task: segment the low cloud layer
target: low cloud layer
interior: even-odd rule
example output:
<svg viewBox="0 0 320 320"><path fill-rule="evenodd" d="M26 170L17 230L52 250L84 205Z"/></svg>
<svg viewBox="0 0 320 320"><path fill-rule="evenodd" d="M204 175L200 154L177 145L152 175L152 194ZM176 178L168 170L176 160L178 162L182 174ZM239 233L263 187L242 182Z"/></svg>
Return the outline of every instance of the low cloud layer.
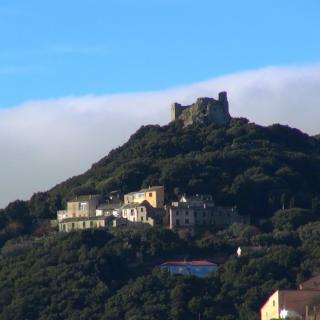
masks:
<svg viewBox="0 0 320 320"><path fill-rule="evenodd" d="M310 134L320 133L320 67L314 67L267 68L255 71L245 72L222 77L191 85L155 92L98 96L70 97L53 100L28 102L14 108L0 110L0 208L5 206L8 202L18 198L27 199L35 192L45 190L73 175L82 173L112 149L124 143L133 132L143 124L164 124L170 121L170 106L172 102L191 103L199 96L217 97L219 91L228 91L231 116L247 117L254 122L265 125L276 123L288 124Z"/></svg>

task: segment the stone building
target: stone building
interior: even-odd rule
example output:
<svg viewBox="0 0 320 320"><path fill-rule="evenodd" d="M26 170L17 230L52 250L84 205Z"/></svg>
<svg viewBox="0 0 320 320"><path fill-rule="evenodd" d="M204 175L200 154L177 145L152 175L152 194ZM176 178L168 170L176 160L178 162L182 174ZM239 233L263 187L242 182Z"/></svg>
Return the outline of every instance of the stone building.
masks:
<svg viewBox="0 0 320 320"><path fill-rule="evenodd" d="M261 316L261 320L268 320L281 318L311 320L320 320L320 315L319 311L320 303L320 276L317 276L299 285L299 290L277 290L271 295L262 307L260 311Z"/></svg>
<svg viewBox="0 0 320 320"><path fill-rule="evenodd" d="M124 202L125 204L140 203L147 201L152 207L157 208L162 208L164 205L164 187L162 186L153 186L148 188L142 189L138 191L132 192L124 195Z"/></svg>
<svg viewBox="0 0 320 320"><path fill-rule="evenodd" d="M247 223L246 218L239 215L236 207L220 207L215 205L211 195L196 195L189 197L184 196L177 202L173 202L171 206L168 207L169 215L169 223L170 229L191 228L198 226L213 225L211 226L222 227L230 225L234 223Z"/></svg>
<svg viewBox="0 0 320 320"><path fill-rule="evenodd" d="M105 201L99 204L96 210L96 216L113 216L118 217L121 215L123 203L119 195L115 196L110 196L105 199Z"/></svg>
<svg viewBox="0 0 320 320"><path fill-rule="evenodd" d="M101 195L89 195L77 197L68 202L66 210L61 210L57 212L57 219L59 231L70 232L68 231L91 228L105 227L111 225L117 226L126 224L126 219L128 223L136 222L147 224L151 226L163 224L164 211L163 207L164 203L164 186L154 186L124 195L125 204L123 204L119 196L110 196L104 199ZM117 221L112 222L116 217Z"/></svg>
<svg viewBox="0 0 320 320"><path fill-rule="evenodd" d="M152 226L159 225L163 224L162 223L163 218L164 214L164 210L161 208L154 208L150 205L148 201L147 202L146 200L141 203L131 203L125 204L122 208L122 217L126 219L131 222L147 223L148 224Z"/></svg>
<svg viewBox="0 0 320 320"><path fill-rule="evenodd" d="M196 102L191 105L183 106L181 104L177 103L172 104L171 109L171 120L173 121L178 120L182 121L184 127L195 123L201 123L208 124L212 123L220 126L224 126L230 123L231 117L229 113L229 106L226 92L220 92L218 100L211 98L198 98Z"/></svg>
<svg viewBox="0 0 320 320"><path fill-rule="evenodd" d="M84 196L79 196L67 202L67 209L58 211L57 216L58 227L59 231L68 232L75 230L79 230L83 229L105 227L111 223L113 216L105 214L103 203L104 204L106 203L102 196L98 195L82 195ZM114 203L112 206L114 207Z"/></svg>
<svg viewBox="0 0 320 320"><path fill-rule="evenodd" d="M111 226L114 218L111 216L107 217L103 216L96 216L94 217L84 217L68 218L63 220L59 222L59 231L66 232L68 232L78 230L97 228Z"/></svg>
<svg viewBox="0 0 320 320"><path fill-rule="evenodd" d="M67 209L65 210L61 210L57 212L57 218L58 222L64 219L72 218L87 217L87 218L96 216L96 210L98 206L101 202L103 198L99 195L85 195L83 196L79 196L67 202Z"/></svg>

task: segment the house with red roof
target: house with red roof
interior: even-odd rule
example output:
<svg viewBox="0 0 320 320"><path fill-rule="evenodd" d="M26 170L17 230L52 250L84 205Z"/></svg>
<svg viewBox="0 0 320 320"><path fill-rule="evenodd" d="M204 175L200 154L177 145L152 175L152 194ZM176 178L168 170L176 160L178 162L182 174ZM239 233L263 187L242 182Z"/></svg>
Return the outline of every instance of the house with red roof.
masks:
<svg viewBox="0 0 320 320"><path fill-rule="evenodd" d="M272 294L261 308L260 312L261 314L260 320L285 319L315 320L320 319L320 276L318 275L300 284L297 290L276 290Z"/></svg>

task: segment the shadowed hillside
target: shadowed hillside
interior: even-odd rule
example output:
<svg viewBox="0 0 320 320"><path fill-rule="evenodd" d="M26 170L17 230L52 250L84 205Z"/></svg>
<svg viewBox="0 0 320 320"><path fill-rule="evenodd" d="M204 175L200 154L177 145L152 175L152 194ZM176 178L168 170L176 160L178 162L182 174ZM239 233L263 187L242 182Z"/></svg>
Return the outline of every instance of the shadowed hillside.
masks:
<svg viewBox="0 0 320 320"><path fill-rule="evenodd" d="M213 125L195 124L185 127L178 120L166 126L143 126L122 146L112 151L83 174L69 179L46 192L34 194L30 201L14 201L0 212L1 269L0 274L0 319L88 319L165 319L178 320L195 318L221 320L257 320L259 308L272 291L278 288L295 288L300 281L320 272L318 243L320 208L320 141L295 129L277 124L265 127L250 123L245 119L232 119L229 125L221 128ZM126 192L151 185L161 185L166 187L166 200L170 201L183 193L208 193L213 195L218 205L238 205L240 213L251 215L257 226L233 225L225 230L198 230L194 237L186 234L182 240L173 232L159 228L140 230L90 230L33 238L48 233L42 219L55 218L57 209L63 208L67 199L79 194L98 193L107 194L114 190ZM172 276L156 267L166 259L182 259L189 256L216 259L223 263L216 274L204 280L186 276ZM234 257L237 246L244 246L244 255L240 258Z"/></svg>
<svg viewBox="0 0 320 320"><path fill-rule="evenodd" d="M277 209L297 207L309 209L320 207L320 141L296 129L277 124L265 127L250 123L245 119L231 119L230 125L224 127L196 124L184 128L178 120L165 126L143 126L122 146L112 151L105 157L93 165L91 169L81 175L69 179L46 192L34 194L29 202L16 201L0 212L1 239L6 239L34 231L41 219L55 218L57 210L64 206L66 200L76 195L92 193L106 194L111 191L116 190L127 192L151 185L164 185L166 190L166 200L170 201L183 193L205 193L212 194L218 205L237 205L241 214L250 214L254 221L262 217L270 217Z"/></svg>
<svg viewBox="0 0 320 320"><path fill-rule="evenodd" d="M236 204L243 214L250 214L256 217L269 216L279 208L296 206L311 208L319 195L320 175L320 142L296 129L276 124L268 127L264 127L253 124L244 119L233 119L229 127L222 127L195 125L183 129L179 123L172 123L166 126L143 126L121 147L110 152L110 154L93 165L91 169L82 175L70 179L49 191L50 198L60 195L64 200L78 194L93 193L107 193L115 189L125 192L152 185L165 185L167 201L183 193L211 193L219 204Z"/></svg>

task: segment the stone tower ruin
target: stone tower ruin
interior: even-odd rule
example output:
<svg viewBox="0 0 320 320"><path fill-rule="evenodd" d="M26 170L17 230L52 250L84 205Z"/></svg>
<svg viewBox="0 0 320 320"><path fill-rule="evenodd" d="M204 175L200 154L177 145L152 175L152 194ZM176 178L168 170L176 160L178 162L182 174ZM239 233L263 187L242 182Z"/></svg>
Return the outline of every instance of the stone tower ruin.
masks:
<svg viewBox="0 0 320 320"><path fill-rule="evenodd" d="M218 100L211 98L206 97L202 98L198 98L192 105L184 106L178 103L173 103L171 107L171 120L173 121L178 120L182 121L184 127L190 125L194 123L198 123L209 124L211 123L222 126L229 124L231 117L229 113L229 107L226 92L220 92Z"/></svg>

